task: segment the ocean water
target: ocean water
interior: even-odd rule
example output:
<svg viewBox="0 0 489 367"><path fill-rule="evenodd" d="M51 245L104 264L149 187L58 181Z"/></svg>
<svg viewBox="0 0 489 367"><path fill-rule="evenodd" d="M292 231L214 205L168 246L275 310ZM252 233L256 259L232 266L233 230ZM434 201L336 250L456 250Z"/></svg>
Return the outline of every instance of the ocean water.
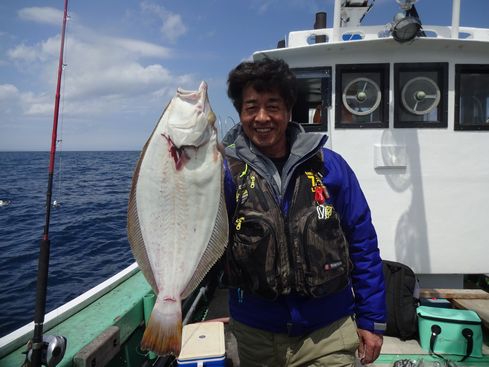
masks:
<svg viewBox="0 0 489 367"><path fill-rule="evenodd" d="M62 152L57 154L52 198L60 204L52 209L50 231L51 249L46 312L50 311L81 294L131 264L134 260L127 240L126 227L126 214L132 174L140 152ZM0 152L0 222L0 337L32 321L34 317L37 268L40 242L44 228L49 152Z"/></svg>

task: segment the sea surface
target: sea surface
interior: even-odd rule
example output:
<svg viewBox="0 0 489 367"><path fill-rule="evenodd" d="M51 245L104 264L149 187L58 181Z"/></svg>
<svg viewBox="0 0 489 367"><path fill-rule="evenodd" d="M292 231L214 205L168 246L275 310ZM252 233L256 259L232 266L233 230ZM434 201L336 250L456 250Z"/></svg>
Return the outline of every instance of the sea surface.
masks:
<svg viewBox="0 0 489 367"><path fill-rule="evenodd" d="M46 313L69 301L133 263L134 259L129 246L126 233L126 214L132 174L140 152L119 152L57 152L52 199L59 204L51 209L51 221L49 235L51 247ZM37 270L40 245L45 223L45 210L48 175L49 152L0 152L0 337L32 321L34 317Z"/></svg>

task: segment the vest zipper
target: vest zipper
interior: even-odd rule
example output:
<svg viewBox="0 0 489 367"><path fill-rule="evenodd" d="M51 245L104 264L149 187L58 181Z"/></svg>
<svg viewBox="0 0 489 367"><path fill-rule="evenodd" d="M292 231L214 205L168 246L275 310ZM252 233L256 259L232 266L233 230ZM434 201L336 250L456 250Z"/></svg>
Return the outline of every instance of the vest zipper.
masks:
<svg viewBox="0 0 489 367"><path fill-rule="evenodd" d="M302 243L305 244L307 243L307 229L310 223L314 218L314 214L308 216L304 225L302 236ZM303 246L301 246L300 249L302 257L306 263L307 269L310 269L311 267L309 256L307 255L305 250ZM304 272L304 277L303 281L304 283L304 287L306 284L306 277L309 275Z"/></svg>
<svg viewBox="0 0 489 367"><path fill-rule="evenodd" d="M274 230L273 231L274 226L272 222L268 218L257 216L253 214L245 214L242 221L240 221L240 226L244 222L260 222L267 227L267 230L272 238L272 242L274 243L275 251L274 262L273 266L275 269L279 268L277 264L280 260L280 264L283 264L283 257L280 251L280 247L277 241L277 236ZM277 272L278 278L273 279L278 287L283 288L284 284L282 280L283 278L283 274ZM243 291L240 287L238 290L238 301L243 299ZM241 298L239 292L241 290ZM280 268L283 268L281 265Z"/></svg>
<svg viewBox="0 0 489 367"><path fill-rule="evenodd" d="M294 261L293 263L292 249L289 230L288 231L289 225L289 221L288 216L284 216L283 212L281 211L282 218L282 222L284 225L283 231L284 231L286 243L287 253L288 258L287 261L290 267L290 270L288 276L287 274L287 279L288 279L287 283L291 289L291 292L296 291L290 286L295 284L294 278L296 273L296 267Z"/></svg>
<svg viewBox="0 0 489 367"><path fill-rule="evenodd" d="M255 190L255 186L251 187L251 185L247 186L249 187L256 193L258 200L264 211L269 211L270 208L269 207L266 199L262 190L258 189ZM253 175L252 177L254 177Z"/></svg>
<svg viewBox="0 0 489 367"><path fill-rule="evenodd" d="M240 288L237 289L238 297L238 303L243 303L244 299L244 291Z"/></svg>
<svg viewBox="0 0 489 367"><path fill-rule="evenodd" d="M297 270L297 266L293 252L295 245L292 243L290 231L289 220L291 213L294 213L294 207L292 206L289 207L286 216L285 213L284 206L283 208L284 203L281 203L280 211L283 219L284 227L284 231L287 244L288 261L291 271L289 275L290 278L289 283L294 285L294 289L291 291L297 291L299 284L297 277L301 274ZM295 185L294 190L291 197L290 204L295 203L299 190L299 185ZM299 249L300 252L303 249Z"/></svg>

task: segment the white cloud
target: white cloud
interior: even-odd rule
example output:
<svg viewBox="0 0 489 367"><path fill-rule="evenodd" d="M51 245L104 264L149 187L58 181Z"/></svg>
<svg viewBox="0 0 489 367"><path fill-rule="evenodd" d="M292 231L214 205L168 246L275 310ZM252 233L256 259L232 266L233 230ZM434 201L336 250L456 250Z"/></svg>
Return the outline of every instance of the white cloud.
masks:
<svg viewBox="0 0 489 367"><path fill-rule="evenodd" d="M18 61L24 61L31 62L35 61L38 57L39 52L34 48L26 45L24 44L20 44L14 48L7 51L7 55L11 60Z"/></svg>
<svg viewBox="0 0 489 367"><path fill-rule="evenodd" d="M85 98L93 98L99 96L126 96L150 93L159 87L172 81L170 73L160 65L150 65L145 67L138 63L134 62L108 65L99 70L90 69L80 70L76 73L67 72L67 82L70 86L70 90L66 90L66 96L72 98L78 99Z"/></svg>
<svg viewBox="0 0 489 367"><path fill-rule="evenodd" d="M65 60L69 66L65 69L66 83L69 87L66 91L66 97L78 100L83 99L97 98L101 96L122 96L150 94L163 85L172 83L174 79L169 70L159 63L150 63L145 66L145 59L158 60L169 58L172 50L151 43L127 38L101 37L82 40L72 37L70 50Z"/></svg>
<svg viewBox="0 0 489 367"><path fill-rule="evenodd" d="M23 67L27 64L30 64L35 67L38 62L44 63L51 60L59 58L60 36L55 36L31 46L22 43L7 51L7 55L10 60L14 62L21 63Z"/></svg>
<svg viewBox="0 0 489 367"><path fill-rule="evenodd" d="M18 89L13 85L11 84L0 84L0 102L3 101L8 100L12 98L15 98L19 93Z"/></svg>
<svg viewBox="0 0 489 367"><path fill-rule="evenodd" d="M167 48L151 43L143 41L125 38L107 38L106 42L113 45L116 45L129 52L133 54L136 54L142 57L153 57L166 58L171 56L172 54L171 50Z"/></svg>
<svg viewBox="0 0 489 367"><path fill-rule="evenodd" d="M8 119L13 116L19 117L21 115L33 117L43 117L52 115L53 111L54 94L43 93L23 92L19 91L16 86L9 84L0 85L0 108L2 111L3 116L1 117Z"/></svg>
<svg viewBox="0 0 489 367"><path fill-rule="evenodd" d="M72 139L76 140L87 131L99 131L108 140L107 131L114 131L118 139L127 139L127 130L132 129L131 137L135 142L131 147L136 148L152 130L154 123L178 87L192 89L198 84L193 74L174 74L171 66L176 56L173 49L159 44L141 39L109 35L102 29L84 27L79 17L69 27L65 47L63 78L61 94L60 117L68 122L64 127L71 126ZM60 36L57 30L55 35L37 42L24 41L5 47L5 64L17 70L18 74L11 84L0 84L0 110L2 114L0 121L0 149L18 149L19 140L5 137L22 136L19 131L35 129L52 120L60 43ZM187 31L181 17L155 5L152 9L153 28L156 34L165 29L167 39L175 40ZM19 12L19 16L26 20L59 25L62 14L34 11L41 8L27 8ZM80 142L80 147L90 147L91 142ZM23 140L21 144L31 148L31 144ZM104 146L103 140L99 145Z"/></svg>
<svg viewBox="0 0 489 367"><path fill-rule="evenodd" d="M40 93L26 92L22 93L19 97L19 101L21 105L21 110L25 116L34 117L45 117L53 115L54 97L54 89L51 93L53 94L44 92Z"/></svg>
<svg viewBox="0 0 489 367"><path fill-rule="evenodd" d="M20 104L20 99L21 95L17 87L11 84L0 84L0 109L2 112L2 120L7 118L8 115L14 115L15 113L19 114Z"/></svg>
<svg viewBox="0 0 489 367"><path fill-rule="evenodd" d="M264 15L268 12L269 8L273 7L276 2L276 0L254 0L251 4L252 8L256 9L259 15Z"/></svg>
<svg viewBox="0 0 489 367"><path fill-rule="evenodd" d="M180 15L172 12L161 6L148 1L143 1L141 4L141 8L144 13L153 15L157 17L162 23L160 27L160 31L163 39L167 40L171 42L176 42L176 40L187 32L187 28L184 23Z"/></svg>
<svg viewBox="0 0 489 367"><path fill-rule="evenodd" d="M44 24L59 25L61 24L61 20L63 17L63 11L55 8L47 7L30 7L18 10L18 15L21 19L35 22Z"/></svg>
<svg viewBox="0 0 489 367"><path fill-rule="evenodd" d="M107 114L111 111L125 111L143 108L149 104L171 96L177 85L189 85L192 79L190 75L174 75L162 64L154 61L166 59L172 56L172 50L156 44L134 39L117 37L99 36L94 32L72 33L65 48L64 86L63 95L67 113L88 116L98 116ZM18 66L19 71L32 76L32 85L39 85L43 92L26 92L20 93L15 86L4 87L5 92L17 90L18 101L24 114L32 117L51 116L53 111L53 102L60 43L59 35L33 45L21 44L7 51L8 58ZM146 59L154 62L145 63Z"/></svg>
<svg viewBox="0 0 489 367"><path fill-rule="evenodd" d="M186 28L182 20L180 15L174 14L169 14L165 19L161 27L161 31L162 35L171 41L174 42L182 35L186 33Z"/></svg>

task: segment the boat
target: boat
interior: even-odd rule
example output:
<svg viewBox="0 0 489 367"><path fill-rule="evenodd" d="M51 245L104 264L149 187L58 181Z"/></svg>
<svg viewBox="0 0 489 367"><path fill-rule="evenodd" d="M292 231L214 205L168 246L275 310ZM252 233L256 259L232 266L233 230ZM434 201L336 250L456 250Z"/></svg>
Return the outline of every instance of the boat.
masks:
<svg viewBox="0 0 489 367"><path fill-rule="evenodd" d="M253 58L272 57L285 59L295 71L300 81L300 98L293 111L293 120L302 122L305 130L326 132L329 137L327 146L341 154L353 168L372 209L372 217L377 230L382 257L409 265L419 277L423 286L458 287L463 286L463 274L483 274L489 272L489 264L481 255L486 249L485 223L489 217L482 203L489 202L489 193L484 189L489 181L489 147L486 143L489 132L489 66L487 58L489 51L489 34L487 29L459 26L460 0L453 0L452 26L424 25L415 8L415 0L400 0L400 13L391 15L396 19L386 26L361 26L360 20L370 9L372 2L336 0L333 28L322 28L325 14L316 14L316 29L289 33L286 47L255 52Z"/></svg>
<svg viewBox="0 0 489 367"><path fill-rule="evenodd" d="M326 13L317 12L313 28L300 31L293 31L273 49L261 50L252 54L255 60L265 57L281 58L287 61L299 79L299 99L292 112L294 120L301 122L306 131L325 132L329 135L327 146L344 156L357 175L371 208L382 257L408 265L416 272L424 297L444 296L456 305L476 310L482 319L486 335L482 358L468 358L457 366L489 366L489 347L487 343L489 299L485 291L470 293L476 300L467 300L462 292L467 274L489 274L489 263L484 255L487 242L485 230L489 217L486 205L489 201L489 146L487 142L489 130L489 29L460 26L461 0L452 0L452 26L425 25L416 10L415 0L398 0L399 10L386 25L366 26L361 22L376 6L372 0L335 0L332 28L326 28ZM162 358L139 350L139 342L155 296L137 266L133 264L93 289L45 316L44 363L53 366L160 366L176 365L173 357ZM226 320L226 290L220 288L213 271L184 303L185 324L206 320ZM391 366L398 360L422 361L429 367L441 360L422 348L417 340L403 341L393 337L385 337L381 356L372 366ZM0 367L20 366L29 356L29 343L35 326L31 323L0 339ZM231 334L225 329L228 365L239 365ZM474 5L465 0L464 7Z"/></svg>

